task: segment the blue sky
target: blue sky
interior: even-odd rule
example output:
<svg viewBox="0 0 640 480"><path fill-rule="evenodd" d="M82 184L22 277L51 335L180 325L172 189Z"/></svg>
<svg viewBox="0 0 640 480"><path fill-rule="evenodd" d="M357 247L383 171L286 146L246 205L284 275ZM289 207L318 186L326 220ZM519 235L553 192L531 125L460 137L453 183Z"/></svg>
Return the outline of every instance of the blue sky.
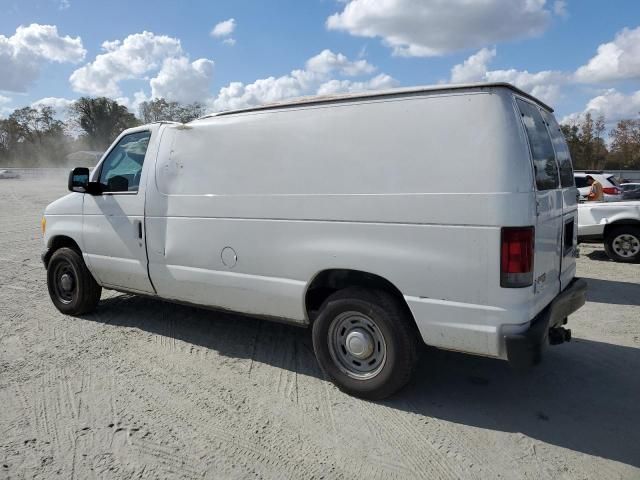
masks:
<svg viewBox="0 0 640 480"><path fill-rule="evenodd" d="M534 0L484 0L476 2L432 0L340 1L329 0L279 1L163 1L0 0L0 114L7 115L11 110L46 98L46 103L61 107L78 96L105 94L119 99L135 111L138 102L156 95L182 101L202 100L212 110L231 108L301 95L461 81L506 80L532 92L556 108L558 117L574 118L584 110L605 114L610 121L640 112L640 2L632 0L609 2L582 0L554 1ZM233 18L217 37L210 33L216 24ZM119 42L104 50L103 41Z"/></svg>

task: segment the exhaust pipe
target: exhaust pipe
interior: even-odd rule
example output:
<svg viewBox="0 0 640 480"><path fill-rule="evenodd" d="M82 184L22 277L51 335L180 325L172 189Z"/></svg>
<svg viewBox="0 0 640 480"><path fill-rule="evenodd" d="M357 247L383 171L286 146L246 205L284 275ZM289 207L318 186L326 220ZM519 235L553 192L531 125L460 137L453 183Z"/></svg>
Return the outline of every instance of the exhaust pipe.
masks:
<svg viewBox="0 0 640 480"><path fill-rule="evenodd" d="M548 335L550 345L557 345L561 344L565 342L571 342L571 329L566 329L562 327L556 327L549 329L549 337Z"/></svg>

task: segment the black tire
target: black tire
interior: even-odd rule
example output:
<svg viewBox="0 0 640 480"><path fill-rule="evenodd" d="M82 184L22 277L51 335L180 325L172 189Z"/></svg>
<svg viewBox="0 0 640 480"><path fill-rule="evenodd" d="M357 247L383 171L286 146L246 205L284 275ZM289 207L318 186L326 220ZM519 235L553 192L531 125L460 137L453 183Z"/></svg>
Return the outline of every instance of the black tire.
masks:
<svg viewBox="0 0 640 480"><path fill-rule="evenodd" d="M94 311L100 299L102 289L97 283L87 268L81 255L75 250L68 248L60 248L53 253L47 266L47 282L49 294L53 303L60 312L70 315L80 315ZM64 274L67 278L63 279Z"/></svg>
<svg viewBox="0 0 640 480"><path fill-rule="evenodd" d="M328 297L321 307L318 315L314 322L312 334L315 354L319 364L326 375L344 392L362 398L373 400L383 399L395 393L408 383L412 376L418 359L419 333L409 313L394 297L386 292L354 287L341 290ZM381 351L380 347L374 348L370 356L363 360L364 367L347 366L345 358L351 355L342 347L343 354L336 353L334 338L341 339L340 333L344 328L336 329L334 322L342 322L337 326L356 322L350 318L369 318L375 326L366 325L371 329L373 344L380 343L375 339L382 338L385 351L384 360L374 371L363 374L359 372L355 373L349 368L367 368L366 363L378 361L374 357ZM370 332L364 327L354 330ZM373 375L367 378L357 378L363 375Z"/></svg>
<svg viewBox="0 0 640 480"><path fill-rule="evenodd" d="M623 225L614 228L608 232L604 240L604 246L605 252L609 258L617 262L630 263L636 263L640 262L640 227L631 225ZM624 246L629 247L623 255L620 242L624 242Z"/></svg>

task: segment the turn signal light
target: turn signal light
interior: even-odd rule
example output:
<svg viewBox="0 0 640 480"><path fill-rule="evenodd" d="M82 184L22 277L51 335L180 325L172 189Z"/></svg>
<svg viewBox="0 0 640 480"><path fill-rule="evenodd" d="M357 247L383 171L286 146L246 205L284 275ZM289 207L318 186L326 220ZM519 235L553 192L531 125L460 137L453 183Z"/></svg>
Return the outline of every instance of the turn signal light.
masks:
<svg viewBox="0 0 640 480"><path fill-rule="evenodd" d="M534 227L503 227L501 233L501 286L507 288L518 288L530 286L533 282L534 236Z"/></svg>

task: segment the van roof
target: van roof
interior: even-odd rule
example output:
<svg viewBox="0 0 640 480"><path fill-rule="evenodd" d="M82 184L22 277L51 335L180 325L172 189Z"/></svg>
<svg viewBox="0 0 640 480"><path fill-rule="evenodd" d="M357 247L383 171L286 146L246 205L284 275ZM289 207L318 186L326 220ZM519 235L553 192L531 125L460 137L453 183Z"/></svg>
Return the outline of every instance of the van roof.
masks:
<svg viewBox="0 0 640 480"><path fill-rule="evenodd" d="M408 96L431 92L465 90L483 90L493 88L507 88L522 96L534 101L544 108L553 113L552 108L535 97L509 83L503 82L486 82L484 83L454 84L408 87L366 92L326 95L320 95L300 97L294 99L257 106L214 113L203 116L196 120L220 116L290 107L307 106L330 103L336 103L364 99L401 96Z"/></svg>

